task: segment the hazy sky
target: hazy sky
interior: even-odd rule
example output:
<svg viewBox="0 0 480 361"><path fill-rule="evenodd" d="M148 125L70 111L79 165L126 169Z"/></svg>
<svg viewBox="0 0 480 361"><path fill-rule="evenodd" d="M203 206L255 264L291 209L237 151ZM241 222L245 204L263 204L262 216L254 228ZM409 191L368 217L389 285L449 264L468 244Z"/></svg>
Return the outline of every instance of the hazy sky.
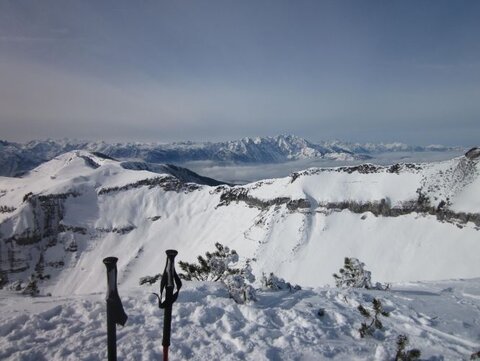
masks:
<svg viewBox="0 0 480 361"><path fill-rule="evenodd" d="M314 141L334 138L353 141L400 141L417 144L475 145L480 143L480 1L443 0L385 1L350 0L200 1L97 1L44 1L0 0L0 139L20 141L49 137L137 141L224 140L257 135L295 134Z"/></svg>

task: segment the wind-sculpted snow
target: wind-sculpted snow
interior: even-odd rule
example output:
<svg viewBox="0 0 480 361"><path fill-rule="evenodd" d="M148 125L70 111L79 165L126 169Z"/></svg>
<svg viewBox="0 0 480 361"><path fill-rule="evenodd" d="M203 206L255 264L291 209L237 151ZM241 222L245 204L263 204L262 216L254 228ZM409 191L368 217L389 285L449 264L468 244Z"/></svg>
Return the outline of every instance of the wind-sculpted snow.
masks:
<svg viewBox="0 0 480 361"><path fill-rule="evenodd" d="M480 349L478 337L480 330L480 280L429 283L394 284L389 292L330 288L308 289L294 292L284 291L261 291L257 293L258 302L241 305L235 303L221 284L186 282L173 309L170 357L176 360L368 360L382 361L394 359L398 334L408 335L411 348L419 349L423 360L465 360ZM5 360L93 361L106 359L106 306L103 293L91 294L81 296L24 298L7 293L0 293L0 359ZM124 360L158 360L162 358L161 338L163 326L163 310L159 309L151 293L157 289L158 285L127 289L120 287L122 302L128 317L126 326L117 328L118 358ZM368 306L375 296L391 316L382 319L383 330L378 330L370 337L360 338L359 329L363 318L356 308L360 305Z"/></svg>

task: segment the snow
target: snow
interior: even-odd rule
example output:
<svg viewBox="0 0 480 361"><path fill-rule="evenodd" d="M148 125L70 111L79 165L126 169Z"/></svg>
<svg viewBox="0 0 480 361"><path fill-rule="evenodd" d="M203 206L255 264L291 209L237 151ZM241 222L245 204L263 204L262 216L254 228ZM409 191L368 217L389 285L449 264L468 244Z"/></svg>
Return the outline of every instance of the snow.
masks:
<svg viewBox="0 0 480 361"><path fill-rule="evenodd" d="M333 170L322 171L315 175L315 168L312 168L314 174L306 174L300 182L295 182L289 177L271 182L262 181L262 187L252 187L251 195L263 199L269 199L284 196L289 196L293 199L297 199L306 198L313 199L318 203L348 201L352 200L363 202L388 198L394 205L405 200L413 199L417 196L416 191L419 185L421 178L421 174L415 173L408 173L394 174L385 172L365 174L355 173L351 174L344 172L337 172Z"/></svg>
<svg viewBox="0 0 480 361"><path fill-rule="evenodd" d="M332 274L338 271L346 256L353 256L366 263L368 270L372 271L374 281L393 282L412 280L439 280L448 278L475 277L480 274L480 269L477 265L478 253L471 251L478 248L478 231L472 228L459 229L449 224L438 222L433 216L419 217L415 214L400 217L378 218L368 213L363 221L360 215L353 214L346 210L328 215L317 213L310 215L291 215L288 219L274 225L268 235L261 234L257 236L263 243L255 254L254 269L270 271L294 283L311 286L334 283ZM299 226L304 228L299 233ZM278 221L273 217L273 222Z"/></svg>
<svg viewBox="0 0 480 361"><path fill-rule="evenodd" d="M324 204L334 202L378 202L383 199L393 207L417 200L419 188L435 207L447 199L449 210L478 214L480 202L479 162L468 162L462 157L441 162L405 167L394 173L381 166L370 172L348 171L340 168L310 169L285 178L265 180L237 187L196 186L175 191L146 185L108 192L102 190L159 178L174 181L171 175L124 168L121 162L100 157L85 151L72 151L45 163L22 178L0 178L0 204L15 208L14 212L0 213L1 265L15 270L8 275L9 281L26 280L34 271L42 253L45 273L51 277L40 282L41 297L29 298L4 290L0 292L0 360L98 360L106 358L105 309L105 268L101 260L108 256L118 257L119 291L129 318L126 327L118 329L119 356L123 359L148 360L161 358L162 313L150 295L159 287L138 287L139 278L162 272L166 249L178 249L178 260L192 261L219 242L237 251L243 263L249 258L259 287L261 273L270 273L303 287L302 291L257 292L258 302L238 306L221 284L186 282L174 307L174 331L171 351L172 359L213 360L257 359L262 360L386 360L394 358L396 336L406 334L410 339L410 346L421 349L423 360L464 360L480 349L480 300L479 227L472 222L442 222L433 214L412 212L393 217L328 208ZM43 220L33 205L23 199L28 192L45 196L71 192L75 193L57 204L62 213L60 223L64 228L53 241L46 236L37 243L23 245L14 241L4 242L10 237L41 227ZM372 281L393 282L390 291L347 290L327 287L335 282L332 276L342 266L344 257L357 257L372 274ZM392 315L384 320L385 330L376 332L373 337L361 339L357 331L363 319L356 307L361 304L367 307L375 296ZM305 199L310 203L306 208L290 209L285 202L259 207L235 200L222 205L221 195L243 190L253 199L268 202L278 199ZM321 308L325 316L317 315Z"/></svg>
<svg viewBox="0 0 480 361"><path fill-rule="evenodd" d="M170 359L177 360L391 360L395 356L397 335L402 334L409 336L409 347L420 349L424 360L457 360L466 359L480 348L478 337L480 330L480 279L424 283L396 284L388 291L375 291L329 288L306 289L292 293L288 291L258 291L258 302L240 305L230 299L223 285L216 283L185 282L177 301L173 306L172 331ZM2 292L0 296L0 360L66 360L106 360L106 305L103 293L92 293L76 296L25 298ZM158 288L158 284L154 286L145 286L119 290L124 308L129 317L124 327L117 326L117 346L119 360L146 360L161 359L162 351L163 310L158 309L155 297L150 294ZM374 297L380 300L385 309L390 312L390 318L382 317L383 328L370 337L360 338L358 329L364 320L356 308L360 304L368 308ZM324 316L318 316L321 309Z"/></svg>
<svg viewBox="0 0 480 361"><path fill-rule="evenodd" d="M51 277L41 283L42 293L50 292L55 296L101 291L101 284L90 282L102 273L102 265L96 261L109 255L120 258L118 266L122 274L121 284L129 287L138 283L139 278L159 273L158 266L164 249L178 249L181 261L193 261L199 255L211 250L217 241L237 251L243 259L255 257L252 267L256 276L271 272L291 282L312 287L334 284L332 275L343 263L344 256L359 258L373 274L374 281L393 282L479 277L480 266L476 258L480 251L477 226L471 222L460 224L439 221L434 215L411 213L393 217L376 216L368 211L361 214L324 208L328 202L378 202L384 199L393 207L417 200L419 187L424 190L434 206L449 196L452 209L461 212L477 212L480 201L478 164L463 165L463 158L406 168L396 173L381 167L371 173L347 172L337 168L305 170L294 177L266 180L235 188L199 186L191 191L168 191L158 187L143 186L126 190L102 193L105 188L119 187L142 180L168 176L143 170L123 169L121 162L97 157L89 152L77 151L68 153L42 165L22 179L0 179L0 189L5 189L1 204L17 208L13 213L0 213L2 240L38 227L38 211L22 199L29 192L45 195L76 191L76 196L67 198L62 204L61 225L68 229L59 233L54 247L46 239L43 245L27 246L2 244L2 263L11 268L11 254L17 259L16 268L26 267L25 271L8 274L11 281L28 279L39 260L40 252L44 253L46 271ZM270 201L276 198L307 199L311 206L292 211L284 204L260 209L239 201L221 206L220 194L231 189L243 189L256 199ZM99 167L90 167L84 157L90 157ZM78 249L74 252L66 251L72 244ZM48 264L64 264L60 269Z"/></svg>
<svg viewBox="0 0 480 361"><path fill-rule="evenodd" d="M452 203L452 209L456 211L462 211L470 213L475 213L479 212L480 208L480 197L478 197L478 192L480 188L480 178L476 178L472 183L466 185L464 189L460 190L457 194L453 196Z"/></svg>

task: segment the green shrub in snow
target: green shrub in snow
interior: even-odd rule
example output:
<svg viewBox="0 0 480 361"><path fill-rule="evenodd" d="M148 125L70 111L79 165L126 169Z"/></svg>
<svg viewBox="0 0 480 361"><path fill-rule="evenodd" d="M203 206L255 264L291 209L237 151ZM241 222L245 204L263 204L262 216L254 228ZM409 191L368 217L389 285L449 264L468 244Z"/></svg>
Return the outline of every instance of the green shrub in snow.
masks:
<svg viewBox="0 0 480 361"><path fill-rule="evenodd" d="M153 276L145 276L140 278L139 281L139 285L144 285L146 284L151 285L155 283L161 278L162 274L160 273Z"/></svg>
<svg viewBox="0 0 480 361"><path fill-rule="evenodd" d="M374 298L372 302L372 308L368 309L361 305L357 307L358 311L367 319L362 323L359 332L361 337L363 338L366 336L372 335L377 329L383 329L383 324L380 319L380 316L389 317L389 313L384 310L380 300Z"/></svg>
<svg viewBox="0 0 480 361"><path fill-rule="evenodd" d="M242 303L256 300L255 290L249 283L254 282L255 278L252 273L249 261L241 268L235 267L238 263L239 257L235 250L231 250L227 247L217 242L215 245L216 250L213 252L206 252L205 257L201 256L197 257L198 263L191 263L180 261L178 262L179 266L183 272L178 275L185 280L190 280L223 282L226 286L230 295L237 303Z"/></svg>
<svg viewBox="0 0 480 361"><path fill-rule="evenodd" d="M38 288L37 281L36 277L32 275L29 279L27 284L25 288L22 290L22 294L32 296L37 296L39 293L40 292Z"/></svg>
<svg viewBox="0 0 480 361"><path fill-rule="evenodd" d="M271 273L267 276L264 272L262 275L261 284L263 288L275 291L282 290L288 290L292 292L294 291L301 290L301 287L297 285L292 285L291 283L287 282L283 279L278 277L273 273Z"/></svg>
<svg viewBox="0 0 480 361"><path fill-rule="evenodd" d="M405 350L409 342L408 337L404 335L399 335L397 339L397 350L396 355L394 361L412 361L417 360L421 357L421 352L417 349Z"/></svg>
<svg viewBox="0 0 480 361"><path fill-rule="evenodd" d="M206 252L205 257L201 256L197 256L198 264L180 261L178 262L179 266L183 272L178 275L185 280L212 281L220 281L229 275L239 274L241 270L232 268L232 265L238 262L238 255L235 250L231 250L227 247L217 242L215 245L216 250L213 252Z"/></svg>
<svg viewBox="0 0 480 361"><path fill-rule="evenodd" d="M371 272L365 269L365 264L356 258L345 257L344 262L344 267L339 269L339 274L335 273L333 275L337 287L358 288L374 289L383 290L388 290L390 287L390 285L383 285L377 282L376 284L372 286L371 276Z"/></svg>

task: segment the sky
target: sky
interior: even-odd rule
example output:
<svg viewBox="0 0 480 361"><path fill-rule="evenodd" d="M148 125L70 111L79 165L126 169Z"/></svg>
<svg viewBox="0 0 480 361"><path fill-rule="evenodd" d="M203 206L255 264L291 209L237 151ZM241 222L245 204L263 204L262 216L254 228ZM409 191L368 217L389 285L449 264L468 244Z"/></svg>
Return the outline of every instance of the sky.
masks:
<svg viewBox="0 0 480 361"><path fill-rule="evenodd" d="M70 138L115 141L212 141L236 139L246 136L266 136L292 134L314 141L336 139L359 142L381 142L400 141L411 144L479 145L480 138L480 1L445 0L363 0L268 1L258 0L186 1L144 0L136 1L0 0L0 139L15 141L49 138Z"/></svg>

